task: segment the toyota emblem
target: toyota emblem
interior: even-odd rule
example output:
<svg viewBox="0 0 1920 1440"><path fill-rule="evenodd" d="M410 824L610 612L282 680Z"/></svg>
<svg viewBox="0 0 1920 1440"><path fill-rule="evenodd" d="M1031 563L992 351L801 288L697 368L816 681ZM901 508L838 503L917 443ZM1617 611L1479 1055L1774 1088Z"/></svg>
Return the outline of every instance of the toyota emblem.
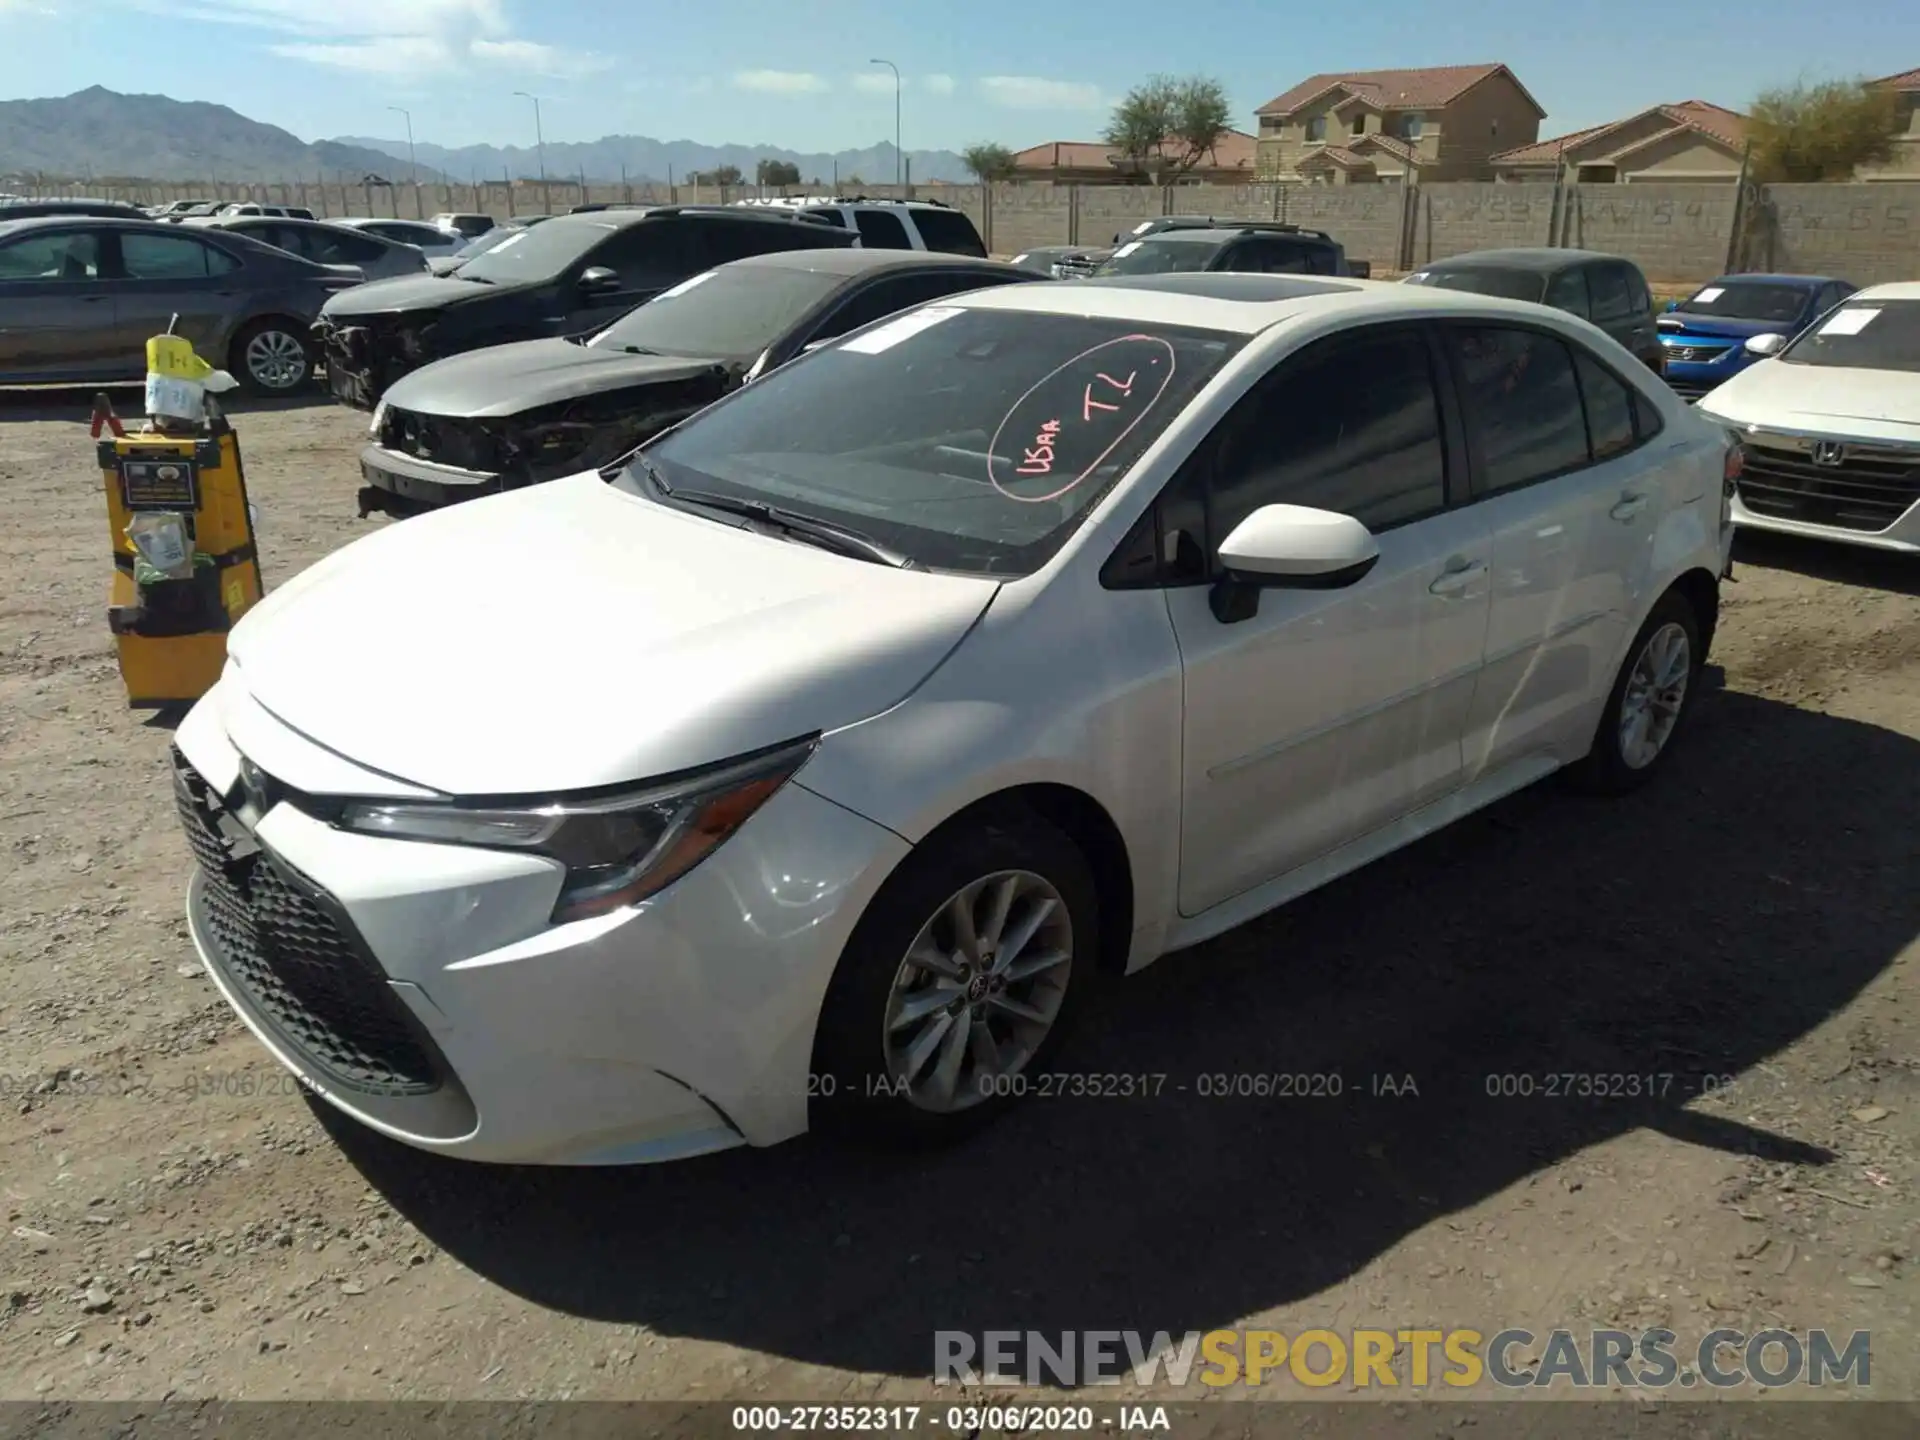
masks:
<svg viewBox="0 0 1920 1440"><path fill-rule="evenodd" d="M1811 449L1811 458L1816 465L1827 467L1838 467L1845 457L1845 448L1840 442L1823 440L1815 442Z"/></svg>

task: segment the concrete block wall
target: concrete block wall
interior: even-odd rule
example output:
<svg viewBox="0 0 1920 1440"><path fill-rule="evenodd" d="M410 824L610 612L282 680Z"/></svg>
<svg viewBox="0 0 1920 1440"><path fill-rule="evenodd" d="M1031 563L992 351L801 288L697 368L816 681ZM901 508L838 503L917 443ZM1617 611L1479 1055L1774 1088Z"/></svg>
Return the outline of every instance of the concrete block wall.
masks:
<svg viewBox="0 0 1920 1440"><path fill-rule="evenodd" d="M1760 196L1752 218L1746 268L1831 275L1860 285L1920 279L1920 182L1889 182L1860 185L1797 184L1766 187Z"/></svg>
<svg viewBox="0 0 1920 1440"><path fill-rule="evenodd" d="M1550 184L1521 184L1482 182L1459 182L1419 187L1414 196L1408 269L1455 254L1486 249L1552 245L1556 211L1556 187Z"/></svg>
<svg viewBox="0 0 1920 1440"><path fill-rule="evenodd" d="M1715 276L1727 268L1739 188L1730 184L1629 183L1572 187L1564 198L1560 240L1563 245L1625 255L1634 260L1654 285L1672 281L1685 282Z"/></svg>

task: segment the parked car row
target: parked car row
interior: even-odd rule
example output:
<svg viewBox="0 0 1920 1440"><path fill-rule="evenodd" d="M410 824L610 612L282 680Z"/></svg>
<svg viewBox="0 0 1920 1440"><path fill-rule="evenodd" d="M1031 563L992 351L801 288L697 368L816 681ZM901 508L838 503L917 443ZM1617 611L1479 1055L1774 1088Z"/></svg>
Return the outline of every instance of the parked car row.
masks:
<svg viewBox="0 0 1920 1440"><path fill-rule="evenodd" d="M826 1129L935 1140L965 1134L1017 1101L1105 982L1237 925L1559 770L1607 794L1640 788L1669 763L1703 687L1743 450L1615 339L1561 310L1444 287L1190 268L1066 283L982 259L852 246L852 231L749 207L560 216L472 260L453 278L376 282L333 298L326 323L361 403L378 383L368 467L403 477L557 476L399 523L336 553L268 596L231 633L227 674L176 731L175 786L195 858L189 928L210 975L259 1038L327 1103L406 1144L476 1160L605 1164L669 1159Z"/></svg>

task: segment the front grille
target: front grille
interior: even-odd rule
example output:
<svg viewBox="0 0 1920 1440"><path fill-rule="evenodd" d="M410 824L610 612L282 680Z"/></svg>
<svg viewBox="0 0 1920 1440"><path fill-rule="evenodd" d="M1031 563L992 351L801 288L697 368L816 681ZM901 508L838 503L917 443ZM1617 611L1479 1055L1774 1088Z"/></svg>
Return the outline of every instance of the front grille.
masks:
<svg viewBox="0 0 1920 1440"><path fill-rule="evenodd" d="M1708 383L1677 379L1670 374L1663 377L1671 390L1683 398L1694 400L1710 392L1718 382Z"/></svg>
<svg viewBox="0 0 1920 1440"><path fill-rule="evenodd" d="M1055 261L1053 267L1061 278L1087 278L1093 276L1101 262L1080 257L1068 257Z"/></svg>
<svg viewBox="0 0 1920 1440"><path fill-rule="evenodd" d="M1884 531L1920 499L1920 450L1776 436L1760 436L1746 440L1744 466L1737 486L1745 508L1759 515L1863 532ZM1819 463L1816 453L1832 463Z"/></svg>
<svg viewBox="0 0 1920 1440"><path fill-rule="evenodd" d="M499 454L493 439L477 422L465 419L421 414L389 406L382 420L379 443L385 449L425 461L483 473L496 473L501 467Z"/></svg>
<svg viewBox="0 0 1920 1440"><path fill-rule="evenodd" d="M1710 345L1670 346L1664 347L1667 360L1678 362L1709 362L1717 359L1732 347L1725 344L1708 344Z"/></svg>
<svg viewBox="0 0 1920 1440"><path fill-rule="evenodd" d="M225 978L246 997L250 1007L320 1076L344 1088L381 1096L417 1096L434 1092L441 1084L440 1069L402 1004L345 920L321 891L266 852L177 749L173 753L175 792L182 823L203 878L204 916L213 957Z"/></svg>

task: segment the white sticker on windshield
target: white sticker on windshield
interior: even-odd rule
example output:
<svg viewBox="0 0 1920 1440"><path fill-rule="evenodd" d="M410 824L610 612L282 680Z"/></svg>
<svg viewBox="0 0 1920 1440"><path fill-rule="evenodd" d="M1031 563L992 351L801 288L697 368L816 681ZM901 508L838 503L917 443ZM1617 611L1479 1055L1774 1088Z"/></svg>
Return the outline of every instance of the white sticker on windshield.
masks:
<svg viewBox="0 0 1920 1440"><path fill-rule="evenodd" d="M1134 241L1123 245L1114 251L1114 258L1121 258L1129 255L1140 248L1140 242Z"/></svg>
<svg viewBox="0 0 1920 1440"><path fill-rule="evenodd" d="M1136 235L1141 235L1147 233L1153 228L1155 222L1147 221L1140 224L1135 227L1132 233Z"/></svg>
<svg viewBox="0 0 1920 1440"><path fill-rule="evenodd" d="M1017 265L1024 262L1028 257L1027 253L1023 252L1014 256L1010 263Z"/></svg>
<svg viewBox="0 0 1920 1440"><path fill-rule="evenodd" d="M1407 283L1424 283L1429 277L1429 272L1423 271L1415 272L1406 277Z"/></svg>
<svg viewBox="0 0 1920 1440"><path fill-rule="evenodd" d="M1710 304L1719 298L1724 292L1724 287L1707 287L1698 292L1693 298L1695 303Z"/></svg>
<svg viewBox="0 0 1920 1440"><path fill-rule="evenodd" d="M1854 335L1859 333L1881 313L1879 308L1865 307L1838 309L1820 328L1818 333L1822 335Z"/></svg>
<svg viewBox="0 0 1920 1440"><path fill-rule="evenodd" d="M935 306L909 313L842 344L839 348L843 353L879 354L932 327L961 313L960 308Z"/></svg>
<svg viewBox="0 0 1920 1440"><path fill-rule="evenodd" d="M521 242L530 232L524 230L505 239L492 249L496 252L503 251Z"/></svg>
<svg viewBox="0 0 1920 1440"><path fill-rule="evenodd" d="M654 298L658 300L674 298L684 294L700 284L712 278L715 272L709 271L693 276L662 292Z"/></svg>

